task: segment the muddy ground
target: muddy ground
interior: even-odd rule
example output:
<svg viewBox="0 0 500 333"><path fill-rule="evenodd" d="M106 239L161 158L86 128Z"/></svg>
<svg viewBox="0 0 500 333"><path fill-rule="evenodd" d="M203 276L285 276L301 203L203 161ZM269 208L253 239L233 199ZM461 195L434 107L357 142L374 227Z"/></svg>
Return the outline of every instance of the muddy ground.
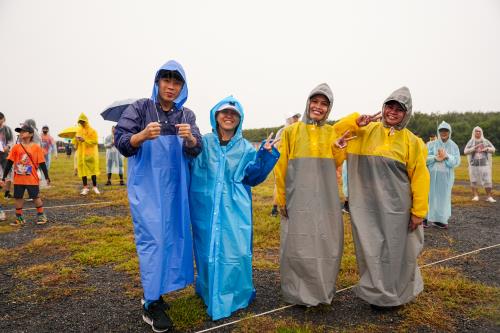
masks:
<svg viewBox="0 0 500 333"><path fill-rule="evenodd" d="M15 293L17 281L13 278L11 270L18 265L35 264L40 257L23 256L16 262L0 266L0 332L151 332L151 328L142 321L139 300L126 296L123 285L130 282L130 276L114 270L110 267L86 268L86 278L85 285L92 288L92 292L83 292L54 301L46 301L34 299L29 301L17 301ZM429 248L444 248L451 247L457 254L500 243L500 202L488 205L459 207L454 207L449 230L442 230L435 228L426 229L425 246ZM348 290L337 295L331 307L324 307L320 310L312 310L301 307L294 307L272 314L275 318L292 317L299 322L311 322L319 325L342 327L347 331L369 318L373 323L386 325L389 332L401 320L396 313L382 314L373 312L367 304L355 297L352 291ZM0 234L0 248L12 248L22 245L34 238L37 230L55 225L76 224L86 216L97 215L125 215L129 212L122 206L96 206L90 210L86 207L76 207L69 209L47 209L47 214L51 222L44 226L28 225L17 231ZM460 268L468 278L490 285L499 285L500 261L500 247L473 254L474 260L455 259L442 264ZM257 298L246 311L259 313L285 305L280 299L279 272L256 270L254 276ZM499 332L500 328L491 322L458 317L457 332ZM231 318L214 322L207 321L192 331L213 327L240 318L240 313L236 312ZM68 201L51 202L47 199L45 207L63 204L73 204ZM415 332L433 332L429 328L414 327ZM214 331L219 332L230 332L235 326L230 326ZM31 285L24 292L36 291L37 285ZM29 211L26 215L34 217L34 211Z"/></svg>

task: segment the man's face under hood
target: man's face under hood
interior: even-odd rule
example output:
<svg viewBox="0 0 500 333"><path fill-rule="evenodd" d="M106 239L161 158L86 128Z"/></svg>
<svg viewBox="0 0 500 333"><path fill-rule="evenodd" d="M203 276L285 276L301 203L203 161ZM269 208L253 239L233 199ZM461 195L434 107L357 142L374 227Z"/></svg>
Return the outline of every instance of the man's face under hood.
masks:
<svg viewBox="0 0 500 333"><path fill-rule="evenodd" d="M439 132L440 137L443 142L445 142L449 139L450 133L451 132L447 129L440 129Z"/></svg>
<svg viewBox="0 0 500 333"><path fill-rule="evenodd" d="M180 74L174 75L175 74L168 75L173 72L167 71L166 75L162 75L158 80L158 96L161 102L166 103L173 103L180 93L182 89L184 82L180 78Z"/></svg>
<svg viewBox="0 0 500 333"><path fill-rule="evenodd" d="M311 97L309 101L309 117L311 120L315 122L319 122L323 120L326 116L327 115L330 102L326 96L319 94Z"/></svg>

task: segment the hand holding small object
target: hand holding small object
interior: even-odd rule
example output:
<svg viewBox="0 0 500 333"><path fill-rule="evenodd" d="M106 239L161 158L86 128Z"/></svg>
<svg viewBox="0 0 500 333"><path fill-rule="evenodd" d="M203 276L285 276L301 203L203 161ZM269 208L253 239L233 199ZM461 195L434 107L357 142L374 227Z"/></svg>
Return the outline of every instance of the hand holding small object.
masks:
<svg viewBox="0 0 500 333"><path fill-rule="evenodd" d="M178 124L174 126L177 128L178 132L177 134L182 138L186 140L188 146L191 147L195 146L197 142L196 143L196 138L192 135L191 128L190 124L186 124L184 123L182 124Z"/></svg>
<svg viewBox="0 0 500 333"><path fill-rule="evenodd" d="M161 128L161 127L160 123L156 122L152 122L148 124L142 132L142 134L145 140L151 140L156 138L160 136Z"/></svg>

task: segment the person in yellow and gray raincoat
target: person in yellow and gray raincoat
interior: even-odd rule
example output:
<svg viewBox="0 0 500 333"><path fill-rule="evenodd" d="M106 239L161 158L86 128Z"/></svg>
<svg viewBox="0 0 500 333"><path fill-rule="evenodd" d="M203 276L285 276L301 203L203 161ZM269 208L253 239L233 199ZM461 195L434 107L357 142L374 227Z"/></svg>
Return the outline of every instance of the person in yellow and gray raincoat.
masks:
<svg viewBox="0 0 500 333"><path fill-rule="evenodd" d="M406 128L412 114L412 101L409 88L403 87L393 92L384 102L382 114L375 117L355 113L342 119L333 126L337 133L356 138L347 143L344 136L337 141L337 146L343 147L344 156L348 161L348 189L352 228L360 279L354 290L357 295L378 310L399 306L413 300L423 289L423 282L417 263L417 257L422 250L424 237L421 224L428 211L428 201L430 178L426 163L426 148L422 141ZM373 121L382 116L381 122Z"/></svg>
<svg viewBox="0 0 500 333"><path fill-rule="evenodd" d="M100 194L100 193L97 187L97 176L100 174L99 169L98 138L97 133L90 125L87 117L82 113L79 117L78 122L79 126L73 142L76 150L78 176L82 178L83 188L80 194L83 195L88 195L89 190L86 178L91 177L93 185L93 190L96 194Z"/></svg>
<svg viewBox="0 0 500 333"><path fill-rule="evenodd" d="M332 126L325 124L333 104L333 94L328 84L321 84L312 90L308 98L302 120L284 129L282 135L279 149L281 156L274 170L276 179L277 201L281 215L280 273L282 294L285 301L292 304L315 306L321 303L330 305L336 290L336 281L340 266L343 247L343 224L336 176L336 166L332 149L335 136Z"/></svg>

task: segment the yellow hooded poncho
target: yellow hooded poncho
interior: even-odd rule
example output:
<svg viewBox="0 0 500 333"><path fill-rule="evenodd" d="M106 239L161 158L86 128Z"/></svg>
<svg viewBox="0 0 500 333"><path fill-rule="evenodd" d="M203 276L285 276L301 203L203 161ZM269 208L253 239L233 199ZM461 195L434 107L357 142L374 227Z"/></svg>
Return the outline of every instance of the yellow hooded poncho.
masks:
<svg viewBox="0 0 500 333"><path fill-rule="evenodd" d="M98 175L100 174L99 169L98 139L97 132L91 127L85 114L83 112L79 117L78 122L83 121L83 125L79 123L78 130L72 144L75 144L76 151L78 174L79 177ZM76 140L76 137L81 137L85 140L83 142Z"/></svg>

